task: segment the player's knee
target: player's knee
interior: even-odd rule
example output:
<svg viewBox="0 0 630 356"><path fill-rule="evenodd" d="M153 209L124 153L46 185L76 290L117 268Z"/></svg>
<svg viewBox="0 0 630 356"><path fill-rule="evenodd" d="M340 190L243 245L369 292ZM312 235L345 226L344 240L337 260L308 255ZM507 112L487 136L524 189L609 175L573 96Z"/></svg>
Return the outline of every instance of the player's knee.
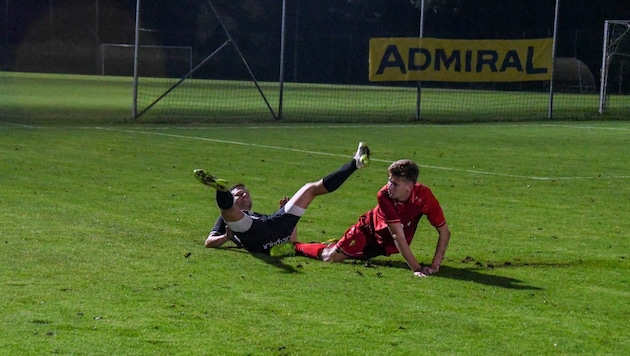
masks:
<svg viewBox="0 0 630 356"><path fill-rule="evenodd" d="M315 196L320 195L326 194L330 192L328 188L327 189L325 185L323 179L320 180L316 182L312 182L312 191Z"/></svg>
<svg viewBox="0 0 630 356"><path fill-rule="evenodd" d="M304 187L304 192L312 197L328 193L329 192L325 186L323 182L324 181L320 179L319 181L311 182L305 184Z"/></svg>

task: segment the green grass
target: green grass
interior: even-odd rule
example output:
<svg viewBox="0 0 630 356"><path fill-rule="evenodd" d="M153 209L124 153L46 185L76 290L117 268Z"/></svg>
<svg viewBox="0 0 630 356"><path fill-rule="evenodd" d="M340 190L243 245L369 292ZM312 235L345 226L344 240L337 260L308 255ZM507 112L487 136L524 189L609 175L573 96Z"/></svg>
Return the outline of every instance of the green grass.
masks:
<svg viewBox="0 0 630 356"><path fill-rule="evenodd" d="M24 123L92 123L123 122L131 117L132 103L132 83L131 78L43 74L0 72L0 114L4 121Z"/></svg>
<svg viewBox="0 0 630 356"><path fill-rule="evenodd" d="M247 82L191 79L184 82L145 113L145 109L166 91L177 79L140 78L138 92L138 112L143 115L132 121L133 87L132 78L0 72L0 115L5 121L26 124L40 124L79 123L102 124L131 122L140 123L272 123L276 121L253 83ZM412 87L392 87L286 83L283 90L281 123L408 123L416 121L417 89ZM549 97L547 91L527 92L441 89L423 88L420 123L516 122L548 120ZM609 96L607 115L598 115L598 94L573 94L559 93L554 96L553 118L557 120L627 120L630 116L628 96ZM279 83L259 83L275 115L280 114Z"/></svg>
<svg viewBox="0 0 630 356"><path fill-rule="evenodd" d="M630 142L629 122L566 122L465 125L291 125L227 126L93 125L88 122L33 126L10 124L10 118L0 125L0 232L0 350L4 354L134 354L387 355L436 354L629 354L630 272L629 264L630 161L626 152ZM421 164L421 180L431 187L442 204L453 234L441 273L425 279L415 279L399 255L375 259L370 265L355 263L327 264L301 257L265 258L234 249L203 249L203 241L218 214L212 191L194 181L191 170L204 167L226 179L248 183L257 211L272 212L281 196L291 194L307 181L318 179L347 161L359 139L368 142L374 154L371 166L358 172L336 192L315 200L298 226L300 241L318 241L339 237L358 216L375 204L375 192L387 181L386 166L395 159L410 158ZM431 261L437 235L424 218L411 247L422 263Z"/></svg>

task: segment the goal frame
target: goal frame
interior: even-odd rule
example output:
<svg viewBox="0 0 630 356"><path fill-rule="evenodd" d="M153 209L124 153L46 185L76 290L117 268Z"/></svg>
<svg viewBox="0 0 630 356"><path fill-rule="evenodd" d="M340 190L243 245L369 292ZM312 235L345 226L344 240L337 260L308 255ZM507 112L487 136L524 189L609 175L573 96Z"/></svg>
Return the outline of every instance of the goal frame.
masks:
<svg viewBox="0 0 630 356"><path fill-rule="evenodd" d="M604 25L603 47L602 54L602 63L600 73L601 76L600 83L599 114L605 113L608 79L608 73L611 61L613 57L619 55L618 53L610 53L610 25L625 25L627 28L626 32L619 38L626 36L630 36L630 20L605 20ZM630 56L629 52L628 56Z"/></svg>
<svg viewBox="0 0 630 356"><path fill-rule="evenodd" d="M141 0L136 0L136 18L135 31L134 54L133 94L132 115L132 120L136 120L175 89L186 80L191 78L193 74L207 62L226 47L230 45L236 52L240 61L245 67L250 78L273 118L277 120L281 117L275 112L263 91L251 68L237 44L225 25L222 19L211 0L207 0L208 4L216 19L225 37L225 41L209 55L204 58L201 62L192 68L192 59L191 62L191 68L189 72L183 76L175 83L143 109L139 111L138 106L138 85L139 81L138 62L138 53L141 46L139 42L140 26L140 18Z"/></svg>

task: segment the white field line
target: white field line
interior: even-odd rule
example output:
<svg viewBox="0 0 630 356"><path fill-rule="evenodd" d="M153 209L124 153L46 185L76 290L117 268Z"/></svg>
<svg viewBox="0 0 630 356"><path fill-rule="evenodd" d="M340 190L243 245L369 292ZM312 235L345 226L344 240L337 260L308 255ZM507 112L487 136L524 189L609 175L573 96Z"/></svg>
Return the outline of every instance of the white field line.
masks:
<svg viewBox="0 0 630 356"><path fill-rule="evenodd" d="M275 146L255 144L247 142L232 141L191 136L171 134L134 130L119 129L102 127L96 127L95 129L138 134L152 135L191 140L195 140L244 146L287 151L311 154L315 155L341 157L347 157L347 155L335 154L325 152L305 150L292 148ZM423 168L466 173L470 174L524 179L535 180L568 180L591 179L629 179L630 176L584 176L562 177L528 176L482 171L430 165L417 164ZM372 159L372 161L390 164L392 160Z"/></svg>
<svg viewBox="0 0 630 356"><path fill-rule="evenodd" d="M485 124L481 123L479 124L455 124L449 125L429 124L425 125L407 124L374 124L362 125L352 124L346 125L340 124L326 125L328 124L308 125L303 125L299 124L283 126L276 125L254 126L218 126L222 129L253 130L272 129L296 129L300 130L304 129L321 128L355 128L359 127L364 128L455 128L482 127L533 127L552 127L591 130L630 131L630 127L620 127L590 126L579 124L574 125L566 124L521 123L504 123L506 124L495 123ZM94 129L118 131L126 131L114 128L86 126L39 126L0 121L0 125L37 129L71 128L78 129ZM143 130L170 130L174 129L179 130L215 130L215 126L170 126L143 127ZM140 132L135 130L125 130L129 132Z"/></svg>
<svg viewBox="0 0 630 356"><path fill-rule="evenodd" d="M121 129L109 127L70 127L72 128L91 129L139 134L160 136L190 140L196 140L268 149L288 151L304 153L316 155L336 157L347 157L347 155L335 154L318 151L313 151L284 147L254 144L246 142L232 141L190 136L161 133L155 131L166 129L179 129L202 130L206 127L185 127L169 126L167 127L146 127L142 129L146 131L125 129ZM619 176L608 175L590 176L551 177L547 176L529 176L492 172L482 171L449 167L417 164L422 168L465 173L469 174L545 181L550 180L571 180L594 179L630 179L630 176L623 175ZM594 130L603 130L630 131L630 128L559 124L506 124L505 127L516 126L539 127L553 127ZM358 125L319 125L315 126L295 125L289 126L254 126L242 127L236 126L232 127L226 126L220 128L225 129L233 128L241 130L246 129L306 129L319 127L352 128L356 128ZM361 128L372 127L406 128L418 128L418 125L362 125ZM0 124L19 127L37 129L56 128L54 127L25 125L5 122L0 122ZM423 127L469 127L470 125L462 124L464 125L423 125ZM391 163L391 160L371 159L375 162ZM483 126L490 126L497 127L497 124L475 124L476 127ZM206 129L214 129L211 126Z"/></svg>
<svg viewBox="0 0 630 356"><path fill-rule="evenodd" d="M527 127L548 127L567 128L587 130L630 131L630 127L609 127L580 125L558 124L519 124L507 123L505 124L454 124L450 125L428 124L424 125L394 124L376 124L360 125L361 128L455 128L467 128L472 126L477 127ZM285 126L274 125L260 126L218 126L222 129L249 130L261 130L268 129L270 130L281 129L285 130L290 129L304 130L302 129L327 128L356 128L360 126L356 124L345 125L341 124L328 125L324 124L318 125L306 125L297 124ZM143 130L170 130L174 129L181 130L213 130L217 128L213 126L160 126L158 127L144 127ZM87 129L92 129L95 127L84 127ZM29 127L25 125L18 125L20 126Z"/></svg>

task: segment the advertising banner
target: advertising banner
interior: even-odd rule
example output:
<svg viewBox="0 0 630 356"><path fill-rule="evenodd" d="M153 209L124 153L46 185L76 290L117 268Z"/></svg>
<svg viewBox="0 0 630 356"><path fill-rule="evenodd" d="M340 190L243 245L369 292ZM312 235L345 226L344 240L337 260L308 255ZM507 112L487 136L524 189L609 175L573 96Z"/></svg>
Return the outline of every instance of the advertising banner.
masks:
<svg viewBox="0 0 630 356"><path fill-rule="evenodd" d="M425 38L371 38L369 49L369 79L374 82L389 81L432 81L455 82L509 82L550 80L552 72L552 53L553 39L503 40L460 40Z"/></svg>

